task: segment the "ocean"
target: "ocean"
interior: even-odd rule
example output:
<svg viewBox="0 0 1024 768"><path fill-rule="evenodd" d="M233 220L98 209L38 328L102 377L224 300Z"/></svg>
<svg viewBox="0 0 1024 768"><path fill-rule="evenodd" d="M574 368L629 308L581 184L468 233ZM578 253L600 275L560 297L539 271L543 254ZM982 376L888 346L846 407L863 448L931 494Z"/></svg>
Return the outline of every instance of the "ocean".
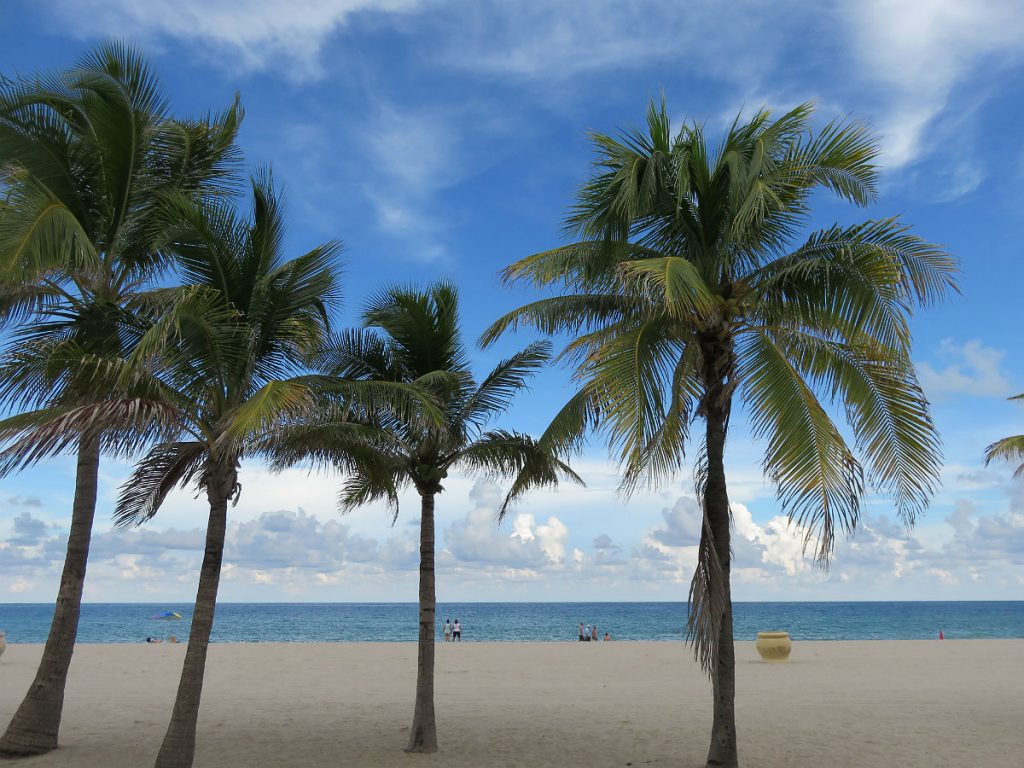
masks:
<svg viewBox="0 0 1024 768"><path fill-rule="evenodd" d="M735 638L752 641L759 630L787 631L796 640L932 639L942 632L947 639L1000 638L1024 638L1024 601L994 602L735 602ZM576 641L578 623L596 624L601 636L608 630L615 640L681 641L686 621L685 603L624 603L443 603L438 605L438 630L446 618L461 620L464 641ZM212 638L212 642L320 642L415 641L417 637L417 608L415 604L326 603L219 603ZM82 643L116 643L139 642L150 636L188 638L191 604L91 604L83 604L78 639ZM5 631L8 643L44 643L53 613L52 604L0 604L0 630ZM160 620L153 617L166 611L177 611L183 620Z"/></svg>

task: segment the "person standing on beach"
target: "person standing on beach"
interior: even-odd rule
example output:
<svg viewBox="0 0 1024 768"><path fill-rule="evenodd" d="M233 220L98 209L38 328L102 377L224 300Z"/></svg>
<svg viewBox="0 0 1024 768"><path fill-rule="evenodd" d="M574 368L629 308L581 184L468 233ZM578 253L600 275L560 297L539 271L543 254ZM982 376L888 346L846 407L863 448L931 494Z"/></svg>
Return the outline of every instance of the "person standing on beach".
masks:
<svg viewBox="0 0 1024 768"><path fill-rule="evenodd" d="M453 636L455 641L461 642L461 625L457 617L453 626Z"/></svg>
<svg viewBox="0 0 1024 768"><path fill-rule="evenodd" d="M452 641L452 625L449 617L444 624L443 631L444 640L446 643Z"/></svg>
<svg viewBox="0 0 1024 768"><path fill-rule="evenodd" d="M578 631L578 638L580 642L584 641L584 623L580 621Z"/></svg>
<svg viewBox="0 0 1024 768"><path fill-rule="evenodd" d="M599 641L598 640L598 629L596 625L592 625L590 639L595 642Z"/></svg>

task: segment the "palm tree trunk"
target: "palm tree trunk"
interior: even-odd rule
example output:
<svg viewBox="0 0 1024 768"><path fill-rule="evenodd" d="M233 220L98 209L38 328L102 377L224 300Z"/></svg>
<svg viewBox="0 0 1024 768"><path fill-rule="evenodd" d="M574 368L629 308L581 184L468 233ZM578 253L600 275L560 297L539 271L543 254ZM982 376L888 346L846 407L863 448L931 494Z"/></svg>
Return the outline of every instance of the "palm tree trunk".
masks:
<svg viewBox="0 0 1024 768"><path fill-rule="evenodd" d="M57 748L66 682L76 639L93 522L95 513L100 452L100 440L98 435L85 435L79 439L75 493L65 561L51 626L36 677L0 741L0 756L11 757L43 754Z"/></svg>
<svg viewBox="0 0 1024 768"><path fill-rule="evenodd" d="M191 768L194 760L197 723L208 647L213 624L225 541L228 502L234 491L237 477L236 465L233 459L215 464L211 467L207 492L210 508L205 550L187 649L171 720L156 760L156 768Z"/></svg>
<svg viewBox="0 0 1024 768"><path fill-rule="evenodd" d="M735 695L735 655L730 577L731 561L730 531L731 519L724 466L724 453L731 402L731 392L726 382L731 370L731 344L720 341L705 350L705 360L709 361L704 373L706 389L705 399L707 475L703 501L721 571L724 605L718 640L717 664L713 672L713 724L707 766L718 768L738 768L736 728L734 707Z"/></svg>
<svg viewBox="0 0 1024 768"><path fill-rule="evenodd" d="M434 643L436 606L434 554L434 492L422 492L421 497L421 526L419 598L419 624L417 681L414 717L407 752L432 753L438 751L437 742L434 703L434 665L435 647Z"/></svg>

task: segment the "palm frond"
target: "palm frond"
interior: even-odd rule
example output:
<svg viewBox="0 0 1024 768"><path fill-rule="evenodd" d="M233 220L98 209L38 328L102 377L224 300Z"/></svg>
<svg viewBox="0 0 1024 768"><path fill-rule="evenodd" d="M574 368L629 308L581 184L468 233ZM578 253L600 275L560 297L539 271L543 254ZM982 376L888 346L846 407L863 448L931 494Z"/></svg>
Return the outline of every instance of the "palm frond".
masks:
<svg viewBox="0 0 1024 768"><path fill-rule="evenodd" d="M492 323L480 338L481 347L489 347L507 331L515 331L521 326L527 326L549 335L563 332L575 335L580 329L620 320L632 307L633 302L619 295L589 293L552 297L527 304L504 315Z"/></svg>
<svg viewBox="0 0 1024 768"><path fill-rule="evenodd" d="M0 421L0 443L6 446L0 454L0 476L28 467L47 457L75 450L82 435L101 435L103 449L110 454L124 456L130 455L141 445L158 440L181 429L181 414L166 402L134 398L120 398L75 406L57 406L19 414Z"/></svg>
<svg viewBox="0 0 1024 768"><path fill-rule="evenodd" d="M115 525L122 527L138 526L155 516L168 494L177 487L185 488L200 476L209 455L207 444L200 442L171 442L159 444L151 448L147 455L138 462L121 489L114 512Z"/></svg>
<svg viewBox="0 0 1024 768"><path fill-rule="evenodd" d="M766 334L757 332L745 336L737 353L738 365L737 372L755 435L767 439L764 463L767 472L777 486L779 498L790 519L803 529L805 547L816 541L816 558L826 564L834 544L836 529L852 532L857 524L860 500L864 487L863 472L840 432L818 400L814 392L782 351Z"/></svg>
<svg viewBox="0 0 1024 768"><path fill-rule="evenodd" d="M1019 461L1023 462L1017 468L1014 473L1015 478L1024 477L1024 435L1018 435L1002 439L988 446L985 451L985 462L986 466L992 462L997 460L1013 462ZM1010 398L1010 400L1024 400L1024 393Z"/></svg>
<svg viewBox="0 0 1024 768"><path fill-rule="evenodd" d="M902 519L910 526L925 508L938 485L942 459L940 440L931 416L928 402L917 381L911 361L876 344L835 342L791 328L769 329L765 333L813 388L828 393L834 403L843 405L857 442L858 451L866 460L871 481L875 487L891 494Z"/></svg>
<svg viewBox="0 0 1024 768"><path fill-rule="evenodd" d="M514 478L511 487L498 511L499 522L503 519L511 505L531 489L557 486L561 478L583 485L583 480L565 463L559 459L539 441L520 433L501 430L495 430L484 434L452 457L450 465L461 467L496 480L509 477Z"/></svg>
<svg viewBox="0 0 1024 768"><path fill-rule="evenodd" d="M718 556L711 528L705 514L702 525L702 531L697 556L697 564L692 578L688 595L688 609L686 636L693 649L695 659L709 676L718 668L719 640L722 630L722 624L729 596L725 588L725 581L722 566Z"/></svg>
<svg viewBox="0 0 1024 768"><path fill-rule="evenodd" d="M689 260L679 257L661 257L623 263L622 267L628 286L632 282L640 292L650 294L652 302L674 317L699 322L707 319L718 306L718 302L709 289L702 276Z"/></svg>
<svg viewBox="0 0 1024 768"><path fill-rule="evenodd" d="M515 394L526 387L528 377L542 369L550 359L551 347L550 342L535 342L509 358L501 361L472 393L461 409L458 418L477 425L483 424L490 418L506 411L511 405L511 401Z"/></svg>

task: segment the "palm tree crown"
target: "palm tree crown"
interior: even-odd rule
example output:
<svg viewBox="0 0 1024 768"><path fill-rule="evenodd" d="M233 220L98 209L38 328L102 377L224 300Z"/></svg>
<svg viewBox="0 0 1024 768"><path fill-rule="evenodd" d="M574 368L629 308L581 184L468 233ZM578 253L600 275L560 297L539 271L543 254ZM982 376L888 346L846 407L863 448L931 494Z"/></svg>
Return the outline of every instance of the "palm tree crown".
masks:
<svg viewBox="0 0 1024 768"><path fill-rule="evenodd" d="M348 474L339 499L344 510L382 499L398 513L398 493L410 484L420 493L441 493L442 481L453 468L515 479L498 513L503 517L510 504L531 488L556 485L559 475L576 478L569 468L528 435L506 430L485 430L487 423L509 409L514 394L524 387L529 376L548 362L550 344L535 343L500 363L479 385L474 381L458 328L457 293L452 285L440 283L423 292L395 287L387 291L366 307L363 329L340 333L321 355L322 370L343 380L400 382L417 386L429 393L438 405L438 413L402 414L390 411L356 414L349 410L338 410L316 424L287 426L275 435L277 464L284 465L310 458L343 468Z"/></svg>

